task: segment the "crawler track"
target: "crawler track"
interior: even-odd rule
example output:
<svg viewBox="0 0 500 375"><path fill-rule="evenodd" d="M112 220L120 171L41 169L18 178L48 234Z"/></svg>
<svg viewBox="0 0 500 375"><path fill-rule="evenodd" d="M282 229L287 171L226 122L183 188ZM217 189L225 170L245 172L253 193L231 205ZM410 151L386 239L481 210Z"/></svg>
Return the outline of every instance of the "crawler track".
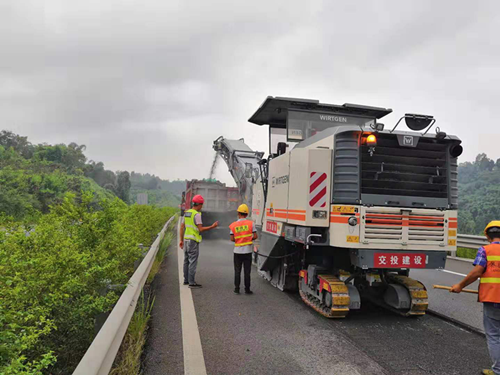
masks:
<svg viewBox="0 0 500 375"><path fill-rule="evenodd" d="M418 281L410 278L406 276L398 275L391 275L387 277L388 282L401 285L406 288L409 292L411 297L411 305L408 311L404 312L394 309L398 313L403 316L420 316L425 315L426 311L428 307L428 296L427 291L424 285Z"/></svg>
<svg viewBox="0 0 500 375"><path fill-rule="evenodd" d="M368 300L372 303L397 314L406 317L416 317L425 315L429 305L427 291L424 285L420 282L406 276L396 275L387 275L386 279L388 283L397 284L402 286L407 289L411 297L411 304L409 310L403 310L397 309L387 304L379 293L373 293L367 292L362 294L363 298Z"/></svg>
<svg viewBox="0 0 500 375"><path fill-rule="evenodd" d="M328 318L342 318L346 317L349 311L349 305L350 301L347 286L335 276L331 275L319 275L320 279L325 283L324 289L326 294L331 292L332 298L332 308L327 306L316 297L301 289L301 284L303 281L302 277L299 278L299 293L303 301L309 306L322 315ZM385 303L379 295L367 295L368 299L372 302L386 309L405 317L425 315L428 307L428 295L425 286L418 281L402 275L387 275L387 282L400 285L407 289L411 297L411 305L409 309L404 311L395 308Z"/></svg>
<svg viewBox="0 0 500 375"><path fill-rule="evenodd" d="M302 300L320 314L328 318L345 318L349 311L349 303L350 301L347 286L341 281L338 278L331 275L321 275L320 277L327 283L332 295L332 308L328 307L317 298L305 292L301 288L302 278L299 278L299 292Z"/></svg>

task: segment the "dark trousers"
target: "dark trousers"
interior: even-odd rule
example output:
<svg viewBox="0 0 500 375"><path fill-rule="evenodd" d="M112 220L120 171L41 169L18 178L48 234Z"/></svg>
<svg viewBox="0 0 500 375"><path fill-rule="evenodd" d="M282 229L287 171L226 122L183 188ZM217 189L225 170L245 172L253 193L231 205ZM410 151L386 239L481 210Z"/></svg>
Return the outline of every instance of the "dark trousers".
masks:
<svg viewBox="0 0 500 375"><path fill-rule="evenodd" d="M185 283L196 284L195 277L198 259L199 253L199 243L195 241L191 240L185 240L184 245L184 262L183 266L184 280Z"/></svg>
<svg viewBox="0 0 500 375"><path fill-rule="evenodd" d="M245 290L250 290L250 279L252 259L252 253L246 254L238 254L234 253L234 260L235 280L234 278L235 285L235 289L239 289L241 281L241 271L243 265L244 271L244 278Z"/></svg>

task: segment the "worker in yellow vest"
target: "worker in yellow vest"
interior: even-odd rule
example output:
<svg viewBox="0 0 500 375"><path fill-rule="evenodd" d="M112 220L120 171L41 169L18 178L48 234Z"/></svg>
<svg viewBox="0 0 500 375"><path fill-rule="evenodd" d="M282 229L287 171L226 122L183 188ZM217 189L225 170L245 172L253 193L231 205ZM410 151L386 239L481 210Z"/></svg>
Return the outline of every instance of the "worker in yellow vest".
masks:
<svg viewBox="0 0 500 375"><path fill-rule="evenodd" d="M203 227L202 222L201 215L204 199L201 195L195 195L192 200L193 204L193 208L185 211L181 225L180 232L180 240L179 247L184 250L184 263L183 267L184 279L184 285L189 285L189 288L202 288L201 284L196 283L195 276L199 253L199 246L202 239L201 233L214 228L218 227L218 221L207 227Z"/></svg>
<svg viewBox="0 0 500 375"><path fill-rule="evenodd" d="M478 300L483 303L483 322L489 351L493 364L491 368L483 370L483 375L500 375L500 221L492 221L486 227L484 232L490 244L480 248L473 264L474 268L460 283L453 285L450 291L455 293L459 293L468 285L480 278L479 293Z"/></svg>
<svg viewBox="0 0 500 375"><path fill-rule="evenodd" d="M244 269L244 276L245 294L253 294L250 288L250 279L252 258L253 240L257 239L257 233L253 221L248 219L249 209L246 204L242 204L237 208L238 220L230 225L230 240L235 243L234 252L234 269L235 273L234 282L235 286L234 293L239 295L240 291L241 275L242 265Z"/></svg>

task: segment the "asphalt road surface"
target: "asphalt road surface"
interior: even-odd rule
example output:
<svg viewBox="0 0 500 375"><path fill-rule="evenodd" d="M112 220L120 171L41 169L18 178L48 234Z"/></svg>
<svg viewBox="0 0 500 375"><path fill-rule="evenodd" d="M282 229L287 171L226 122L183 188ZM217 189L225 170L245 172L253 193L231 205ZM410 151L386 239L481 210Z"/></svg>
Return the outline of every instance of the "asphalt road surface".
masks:
<svg viewBox="0 0 500 375"><path fill-rule="evenodd" d="M482 318L482 304L477 302L477 295L464 293L456 294L447 291L431 288L435 284L450 286L459 282L473 267L472 263L468 262L449 258L446 264L445 270L411 270L410 276L422 282L427 288L429 296L429 309L462 322L484 333ZM466 288L477 290L479 285L477 281Z"/></svg>
<svg viewBox="0 0 500 375"><path fill-rule="evenodd" d="M156 298L144 361L146 375L163 374L333 374L347 375L382 374L430 374L463 375L480 374L481 369L490 366L484 337L429 314L420 318L404 318L365 302L362 309L341 320L330 320L321 316L303 303L297 294L283 293L258 276L254 267L252 271L252 287L254 295L233 295L233 281L232 244L227 240L204 240L202 245L196 280L203 285L203 289L191 290L179 284L178 249L172 245L161 270L155 281ZM452 298L458 306L468 295L451 296L445 291L431 291L431 299ZM440 275L460 276L437 271L419 271L418 278L424 282ZM192 296L196 313L190 317L185 300ZM197 335L201 341L200 353L196 353L196 345L185 347ZM440 278L439 284L449 284L453 281ZM478 315L480 310L470 309L469 314Z"/></svg>

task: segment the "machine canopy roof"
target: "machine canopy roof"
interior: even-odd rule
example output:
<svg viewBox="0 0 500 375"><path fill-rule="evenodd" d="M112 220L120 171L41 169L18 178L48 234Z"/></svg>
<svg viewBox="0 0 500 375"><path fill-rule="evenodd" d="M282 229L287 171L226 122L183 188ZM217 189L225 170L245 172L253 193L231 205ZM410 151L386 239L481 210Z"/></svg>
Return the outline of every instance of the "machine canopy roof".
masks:
<svg viewBox="0 0 500 375"><path fill-rule="evenodd" d="M347 103L342 105L338 105L321 103L317 100L276 97L268 96L264 102L250 118L249 122L259 125L270 125L271 127L286 128L288 110L292 110L304 112L312 112L333 115L348 115L356 117L379 119L392 112L392 109L381 108Z"/></svg>

